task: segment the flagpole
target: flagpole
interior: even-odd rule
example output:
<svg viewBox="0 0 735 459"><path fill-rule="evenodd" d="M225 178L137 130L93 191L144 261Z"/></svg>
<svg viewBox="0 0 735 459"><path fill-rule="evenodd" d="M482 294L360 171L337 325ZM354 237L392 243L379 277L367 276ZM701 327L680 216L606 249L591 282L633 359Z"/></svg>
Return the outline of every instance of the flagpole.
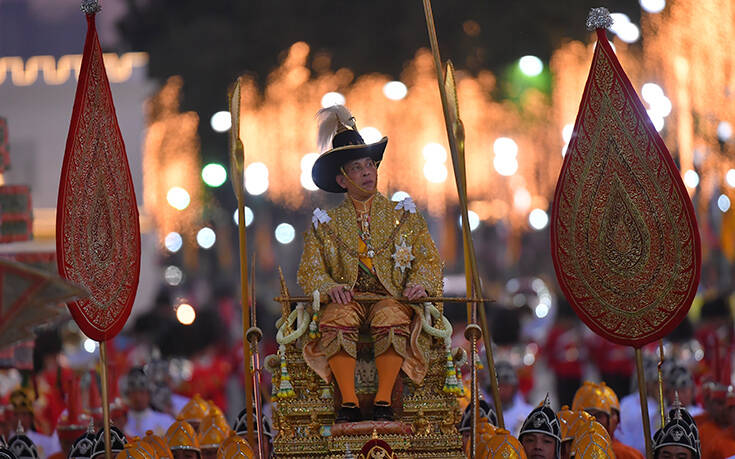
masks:
<svg viewBox="0 0 735 459"><path fill-rule="evenodd" d="M258 453L259 457L264 459L264 443L263 422L261 394L261 367L259 357L258 343L262 338L262 332L257 326L257 317L256 313L257 307L255 285L255 263L256 255L254 252L251 264L250 275L251 327L247 331L245 336L251 348L252 364L253 391L255 395L254 411L257 436Z"/></svg>
<svg viewBox="0 0 735 459"><path fill-rule="evenodd" d="M253 428L253 384L251 368L251 357L250 346L247 340L247 333L250 328L249 292L249 285L247 259L247 245L243 179L244 147L239 137L240 81L238 77L230 95L230 110L232 123L230 141L231 179L238 204L238 222L239 244L242 316L244 379L246 398L246 414L247 440L251 447L256 447L256 443Z"/></svg>
<svg viewBox="0 0 735 459"><path fill-rule="evenodd" d="M637 377L641 411L645 443L646 455L647 459L653 459L651 440L650 423L647 398L647 392L642 357L642 353L640 348L635 348L635 356L637 371Z"/></svg>
<svg viewBox="0 0 735 459"><path fill-rule="evenodd" d="M461 156L449 111L449 107L443 75L436 33L430 0L423 0L426 22L436 70L440 94L452 160L455 178L457 184L462 221L463 239L466 248L465 253L469 256L473 287L471 292L467 292L468 296L475 297L481 294L481 288L473 242L470 234L466 190L466 180L463 157ZM500 428L505 428L500 397L495 370L491 336L487 324L485 309L481 306L473 315L479 312L480 325L482 329L482 337L485 345L488 370L490 374L492 394ZM473 309L477 310L475 305Z"/></svg>
<svg viewBox="0 0 735 459"><path fill-rule="evenodd" d="M662 368L664 361L664 349L663 342L662 338L659 342L659 361L657 366L658 376L659 405L661 417L660 424L660 428L664 429L663 428L665 424L665 407L663 391L663 381Z"/></svg>
<svg viewBox="0 0 735 459"><path fill-rule="evenodd" d="M104 440L106 459L112 459L111 448L110 421L109 398L108 390L107 361L107 350L106 341L101 341L99 344L101 371L102 406L103 416Z"/></svg>

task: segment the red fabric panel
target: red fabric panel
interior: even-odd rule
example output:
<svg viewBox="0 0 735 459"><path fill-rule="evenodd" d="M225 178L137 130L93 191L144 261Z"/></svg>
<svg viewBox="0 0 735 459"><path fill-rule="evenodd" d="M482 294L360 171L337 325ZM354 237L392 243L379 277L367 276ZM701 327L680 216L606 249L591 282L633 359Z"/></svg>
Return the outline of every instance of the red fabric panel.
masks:
<svg viewBox="0 0 735 459"><path fill-rule="evenodd" d="M82 331L89 337L98 341L109 340L119 332L126 322L134 301L138 283L140 263L140 231L136 199L123 141L119 128L94 21L94 15L87 15L88 28L60 181L57 210L57 259L60 276L89 289L91 296L69 305L70 312Z"/></svg>
<svg viewBox="0 0 735 459"><path fill-rule="evenodd" d="M595 332L618 344L639 347L663 337L679 324L688 311L698 286L701 260L700 238L691 201L669 152L648 117L646 111L612 50L604 31L600 29L594 56L572 136L557 184L552 210L551 245L554 266L561 289L581 319Z"/></svg>

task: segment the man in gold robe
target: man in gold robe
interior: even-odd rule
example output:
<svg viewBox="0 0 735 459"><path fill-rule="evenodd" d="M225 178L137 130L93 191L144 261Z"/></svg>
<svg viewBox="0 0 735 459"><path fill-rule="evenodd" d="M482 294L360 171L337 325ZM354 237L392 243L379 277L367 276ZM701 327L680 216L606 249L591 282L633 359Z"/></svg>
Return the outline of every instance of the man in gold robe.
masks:
<svg viewBox="0 0 735 459"><path fill-rule="evenodd" d="M375 361L378 373L378 388L373 407L373 420L392 420L391 391L401 369L418 384L427 372L427 359L420 347L421 317L411 306L398 300L403 297L413 302L427 296L442 295L442 262L425 222L409 197L398 203L389 200L377 192L377 172L387 141L386 137L375 143L366 144L358 132L352 115L342 105L320 110L319 142L322 153L313 166L312 177L318 187L328 192L347 193L344 202L330 211L315 209L311 228L305 234L305 246L298 272L298 283L308 295L317 290L322 298L328 295L330 302L322 308L319 321L320 339L304 346L304 360L326 381L333 375L342 394L342 405L337 416L337 422L359 421L360 417L359 403L355 390L354 375L356 364L358 335L361 327L367 324L374 339ZM376 301L359 303L353 299L357 296L390 297Z"/></svg>

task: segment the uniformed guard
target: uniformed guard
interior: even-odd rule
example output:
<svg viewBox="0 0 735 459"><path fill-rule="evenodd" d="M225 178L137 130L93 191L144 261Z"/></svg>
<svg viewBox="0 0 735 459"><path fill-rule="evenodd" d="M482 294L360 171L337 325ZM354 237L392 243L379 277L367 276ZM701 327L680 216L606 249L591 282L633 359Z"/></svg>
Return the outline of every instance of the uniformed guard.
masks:
<svg viewBox="0 0 735 459"><path fill-rule="evenodd" d="M540 459L559 459L561 442L559 420L550 405L549 396L547 395L544 401L529 414L521 428L519 436L519 440L525 451L527 456Z"/></svg>

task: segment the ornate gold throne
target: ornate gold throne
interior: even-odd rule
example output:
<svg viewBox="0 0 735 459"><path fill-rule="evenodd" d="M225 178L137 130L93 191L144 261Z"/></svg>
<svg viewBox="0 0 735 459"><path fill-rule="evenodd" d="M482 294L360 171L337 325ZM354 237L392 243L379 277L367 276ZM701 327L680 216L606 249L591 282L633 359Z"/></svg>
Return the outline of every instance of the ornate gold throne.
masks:
<svg viewBox="0 0 735 459"><path fill-rule="evenodd" d="M421 384L415 385L402 371L393 389L393 403L396 421L366 421L334 425L336 407L340 406L340 395L335 382L326 383L304 361L302 353L303 346L310 338L307 323L313 316L312 306L301 303L293 307L285 282L282 277L281 292L282 318L278 321L280 350L278 355L270 355L265 360L265 368L273 374L273 427L278 433L273 441L274 456L278 458L332 458L359 457L359 451L371 440L379 439L389 444L396 458L463 458L461 437L456 427L461 415L456 395L445 391L447 352L443 341L423 332L420 339L426 342L428 350L429 370ZM361 333L358 349L358 360L356 372L356 387L361 407L370 407L377 388L377 372L374 364L372 338L368 333ZM364 419L369 419L370 413L363 410ZM289 336L288 343L283 343L283 336ZM431 319L442 324L441 317ZM349 450L354 456L346 455Z"/></svg>

